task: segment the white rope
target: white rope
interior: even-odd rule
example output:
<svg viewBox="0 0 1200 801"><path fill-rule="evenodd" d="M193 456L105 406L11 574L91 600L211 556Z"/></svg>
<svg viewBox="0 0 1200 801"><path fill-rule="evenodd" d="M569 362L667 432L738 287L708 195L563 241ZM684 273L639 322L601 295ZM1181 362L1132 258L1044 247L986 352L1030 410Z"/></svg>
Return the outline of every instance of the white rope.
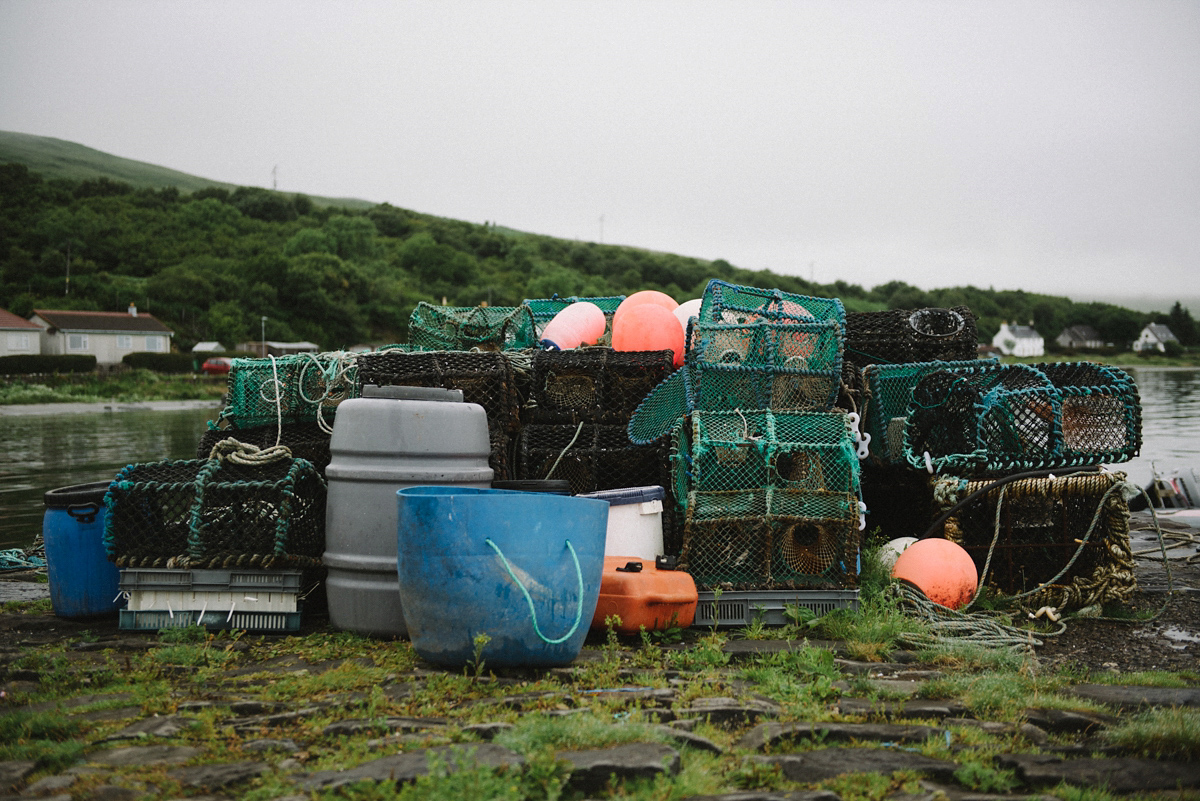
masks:
<svg viewBox="0 0 1200 801"><path fill-rule="evenodd" d="M581 421L575 434L565 448L562 450L550 469L547 473L546 478L547 480L553 474L559 463L568 450L572 447L580 434L585 423Z"/></svg>

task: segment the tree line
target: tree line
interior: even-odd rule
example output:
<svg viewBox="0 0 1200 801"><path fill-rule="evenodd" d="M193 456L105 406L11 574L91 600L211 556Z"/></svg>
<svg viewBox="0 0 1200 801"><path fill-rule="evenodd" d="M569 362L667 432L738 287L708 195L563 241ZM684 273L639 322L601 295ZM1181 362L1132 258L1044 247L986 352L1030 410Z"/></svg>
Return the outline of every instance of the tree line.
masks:
<svg viewBox="0 0 1200 801"><path fill-rule="evenodd" d="M174 188L147 189L104 178L84 180L46 179L19 163L0 164L0 307L27 318L34 308L123 310L132 302L173 328L177 345L185 350L199 340L217 340L227 347L265 335L272 340L311 340L325 349L406 341L408 316L419 301L457 306L515 306L528 297L621 295L644 289L661 290L681 301L699 296L710 278L800 294L841 298L849 312L966 305L976 314L981 341L990 341L1002 321L1032 323L1049 343L1066 325L1091 324L1105 340L1126 348L1149 321L1166 322L1184 345L1197 344L1199 332L1188 310L1178 304L1167 314L1146 314L1105 303L1075 303L1066 298L1019 291L998 291L965 286L925 291L897 280L868 289L845 281L822 285L794 276L741 269L722 259L706 260L621 246L566 240L433 216L381 203L365 211L318 205L307 197L255 188L205 189L185 194Z"/></svg>

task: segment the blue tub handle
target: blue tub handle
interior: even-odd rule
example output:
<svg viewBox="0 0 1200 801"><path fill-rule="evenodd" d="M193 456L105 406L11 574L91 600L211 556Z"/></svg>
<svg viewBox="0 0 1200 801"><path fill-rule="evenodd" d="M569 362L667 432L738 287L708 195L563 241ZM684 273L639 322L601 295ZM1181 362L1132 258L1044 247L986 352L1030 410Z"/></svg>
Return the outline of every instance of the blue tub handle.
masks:
<svg viewBox="0 0 1200 801"><path fill-rule="evenodd" d="M82 524L90 524L94 522L95 518L99 511L99 506L95 501L82 504L71 504L66 507L66 511L68 515Z"/></svg>
<svg viewBox="0 0 1200 801"><path fill-rule="evenodd" d="M541 632L537 622L534 603L525 586L515 574L501 550L489 537L484 541L496 552L509 576L518 586L526 599L530 612L534 631L541 640L547 644L554 645L561 644L570 638L577 630L582 618L584 586L581 568L575 551L569 539L564 541L573 559L577 575L578 585L578 599L576 616L574 623L568 632L558 639L549 639Z"/></svg>

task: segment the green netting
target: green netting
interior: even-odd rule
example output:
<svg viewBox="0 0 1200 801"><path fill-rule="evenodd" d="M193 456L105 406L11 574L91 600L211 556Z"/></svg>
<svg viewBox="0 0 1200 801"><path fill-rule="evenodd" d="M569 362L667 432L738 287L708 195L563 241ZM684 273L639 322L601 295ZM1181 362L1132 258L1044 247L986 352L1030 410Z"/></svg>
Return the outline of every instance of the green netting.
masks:
<svg viewBox="0 0 1200 801"><path fill-rule="evenodd" d="M763 489L719 492L694 492L688 496L680 565L692 575L699 588L733 590L792 589L820 587L852 587L857 584L859 532L857 498L853 495L767 487Z"/></svg>
<svg viewBox="0 0 1200 801"><path fill-rule="evenodd" d="M910 467L960 475L1000 474L1032 469L1123 462L1138 454L1141 443L1141 413L1137 387L1127 374L1116 368L1088 363L1065 363L1048 365L998 365L938 370L924 375L915 386L904 433L904 455Z"/></svg>
<svg viewBox="0 0 1200 801"><path fill-rule="evenodd" d="M584 301L592 303L598 307L604 314L606 318L606 329L604 334L597 344L604 345L611 345L612 325L613 315L625 296L582 297L572 296L564 298L555 295L547 299L527 299L522 302L531 309L536 326L539 339L542 331L547 323L560 311L573 303Z"/></svg>
<svg viewBox="0 0 1200 801"><path fill-rule="evenodd" d="M762 321L775 323L798 322L836 322L843 331L845 326L845 311L840 299L818 298L782 292L778 290L735 285L713 278L705 288L698 319L703 323L727 323L742 324Z"/></svg>
<svg viewBox="0 0 1200 801"><path fill-rule="evenodd" d="M262 359L234 358L228 378L228 403L219 418L240 428L297 423L317 423L326 425L340 401L360 395L356 366L357 354L338 352L313 354L300 354Z"/></svg>
<svg viewBox="0 0 1200 801"><path fill-rule="evenodd" d="M869 391L862 422L865 431L870 437L869 450L872 461L877 464L906 465L903 448L903 432L913 391L919 380L927 374L940 370L979 367L995 364L990 361L973 360L953 362L938 361L895 364L870 364L861 370Z"/></svg>
<svg viewBox="0 0 1200 801"><path fill-rule="evenodd" d="M845 359L861 367L873 364L899 364L938 361L972 360L976 357L978 343L975 317L967 306L959 306L951 308L926 308L915 310L892 310L875 312L847 313Z"/></svg>
<svg viewBox="0 0 1200 801"><path fill-rule="evenodd" d="M105 545L110 558L120 567L163 567L198 568L314 566L320 563L324 542L326 486L315 467L305 459L282 458L259 464L241 464L220 459L175 461L129 465L116 476L105 497L106 509Z"/></svg>
<svg viewBox="0 0 1200 801"><path fill-rule="evenodd" d="M670 350L654 351L618 352L606 347L590 347L561 351L535 351L532 356L531 384L522 418L529 423L550 424L598 422L624 425L648 393L673 371L673 354Z"/></svg>
<svg viewBox="0 0 1200 801"><path fill-rule="evenodd" d="M537 333L532 312L529 306L507 307L478 306L474 307L449 307L420 302L411 314L409 324L409 343L415 346L432 350L463 351L476 349L492 351L531 348L537 345Z"/></svg>

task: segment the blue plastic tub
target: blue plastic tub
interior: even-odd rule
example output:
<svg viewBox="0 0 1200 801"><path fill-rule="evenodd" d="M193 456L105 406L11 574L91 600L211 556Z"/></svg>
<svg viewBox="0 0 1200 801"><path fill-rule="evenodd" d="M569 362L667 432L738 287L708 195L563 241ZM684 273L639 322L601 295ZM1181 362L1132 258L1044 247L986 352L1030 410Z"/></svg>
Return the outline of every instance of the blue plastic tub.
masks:
<svg viewBox="0 0 1200 801"><path fill-rule="evenodd" d="M111 482L96 482L51 490L44 495L43 537L45 548L50 595L55 614L61 617L78 618L115 614L124 603L119 592L119 569L108 559L103 540L107 511L103 498Z"/></svg>
<svg viewBox="0 0 1200 801"><path fill-rule="evenodd" d="M567 665L579 655L596 606L602 577L608 504L603 501L551 494L439 486L418 486L398 490L398 575L401 603L413 647L421 658L438 665L460 667L474 662L477 636L489 638L479 654L488 667Z"/></svg>

